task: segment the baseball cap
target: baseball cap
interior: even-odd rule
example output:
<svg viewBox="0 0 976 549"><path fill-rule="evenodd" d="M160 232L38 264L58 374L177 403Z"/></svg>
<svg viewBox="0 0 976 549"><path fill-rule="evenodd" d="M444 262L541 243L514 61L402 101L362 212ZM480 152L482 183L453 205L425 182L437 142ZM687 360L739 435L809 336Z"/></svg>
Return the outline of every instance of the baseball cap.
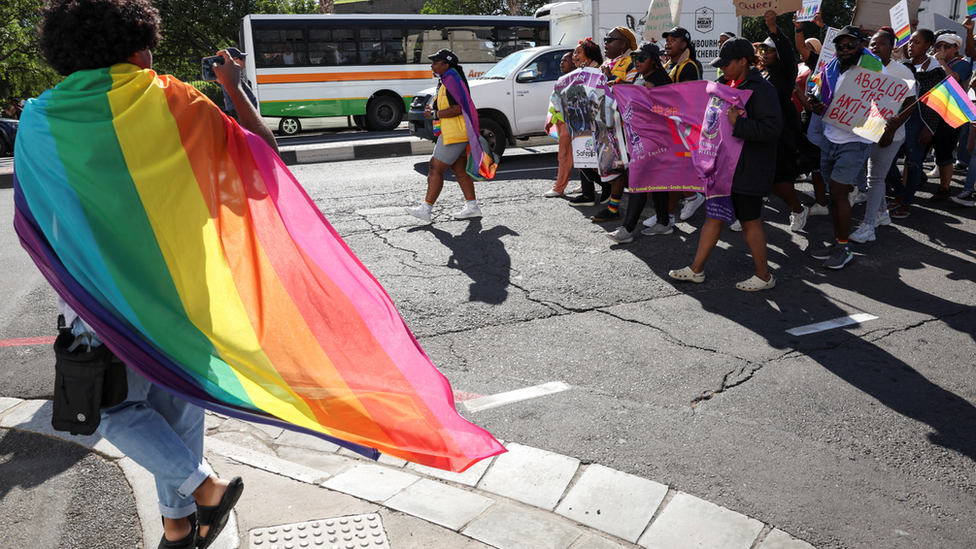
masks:
<svg viewBox="0 0 976 549"><path fill-rule="evenodd" d="M838 32L833 39L834 43L838 42L840 38L847 36L853 38L857 40L862 40L862 38L859 27L852 25L847 25Z"/></svg>
<svg viewBox="0 0 976 549"><path fill-rule="evenodd" d="M652 57L661 58L661 53L660 48L656 44L649 42L642 42L638 47L634 54L648 57Z"/></svg>
<svg viewBox="0 0 976 549"><path fill-rule="evenodd" d="M822 48L822 44L820 40L816 38L809 38L804 41L815 53L819 54Z"/></svg>
<svg viewBox="0 0 976 549"><path fill-rule="evenodd" d="M225 49L231 57L235 59L246 59L247 53L241 51L235 47L229 47Z"/></svg>
<svg viewBox="0 0 976 549"><path fill-rule="evenodd" d="M427 57L432 61L445 61L452 65L457 64L458 60L457 55L450 50L446 49L442 49Z"/></svg>
<svg viewBox="0 0 976 549"><path fill-rule="evenodd" d="M962 38L958 35L954 33L944 34L937 38L936 43L944 42L956 45L957 47L961 47L963 42Z"/></svg>
<svg viewBox="0 0 976 549"><path fill-rule="evenodd" d="M723 44L720 50L719 57L712 60L709 64L714 67L720 68L725 66L733 60L755 55L753 45L746 38L735 38L727 41Z"/></svg>
<svg viewBox="0 0 976 549"><path fill-rule="evenodd" d="M776 45L772 38L773 37L769 37L761 44L764 46L775 50L776 49Z"/></svg>
<svg viewBox="0 0 976 549"><path fill-rule="evenodd" d="M678 38L683 38L686 42L691 43L691 37L689 31L684 28L676 26L672 29L664 33L661 37L666 38L670 36Z"/></svg>

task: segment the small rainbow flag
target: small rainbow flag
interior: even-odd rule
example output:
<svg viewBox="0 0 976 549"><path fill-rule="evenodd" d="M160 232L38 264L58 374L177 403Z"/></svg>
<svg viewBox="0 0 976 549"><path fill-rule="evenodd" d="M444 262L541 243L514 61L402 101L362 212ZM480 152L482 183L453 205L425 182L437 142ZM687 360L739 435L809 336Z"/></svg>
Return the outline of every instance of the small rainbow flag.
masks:
<svg viewBox="0 0 976 549"><path fill-rule="evenodd" d="M895 48L899 48L905 45L909 42L911 34L910 24L906 24L903 28L897 29L895 33L896 37L896 41ZM971 0L969 1L976 2L976 0Z"/></svg>
<svg viewBox="0 0 976 549"><path fill-rule="evenodd" d="M976 18L976 0L967 0L968 16L972 18Z"/></svg>
<svg viewBox="0 0 976 549"><path fill-rule="evenodd" d="M976 121L976 110L973 103L955 79L949 76L919 99L924 104L936 111L951 127L957 128L966 123Z"/></svg>
<svg viewBox="0 0 976 549"><path fill-rule="evenodd" d="M188 401L231 416L313 434L372 457L379 452L433 467L461 472L479 460L506 451L489 433L465 420L455 410L450 385L420 347L384 289L347 246L273 150L261 138L241 128L200 92L176 79L123 63L105 69L78 71L28 104L20 121L14 178L15 228L25 249L54 289L125 363L151 382Z"/></svg>

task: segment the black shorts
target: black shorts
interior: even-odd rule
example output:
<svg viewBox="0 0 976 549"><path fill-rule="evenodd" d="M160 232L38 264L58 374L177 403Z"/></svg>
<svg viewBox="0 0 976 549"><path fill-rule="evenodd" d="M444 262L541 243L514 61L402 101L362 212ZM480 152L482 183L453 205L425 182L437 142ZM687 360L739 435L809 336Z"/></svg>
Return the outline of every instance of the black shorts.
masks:
<svg viewBox="0 0 976 549"><path fill-rule="evenodd" d="M763 197L740 194L734 191L730 194L736 219L741 222L746 222L755 220L760 218L763 207Z"/></svg>

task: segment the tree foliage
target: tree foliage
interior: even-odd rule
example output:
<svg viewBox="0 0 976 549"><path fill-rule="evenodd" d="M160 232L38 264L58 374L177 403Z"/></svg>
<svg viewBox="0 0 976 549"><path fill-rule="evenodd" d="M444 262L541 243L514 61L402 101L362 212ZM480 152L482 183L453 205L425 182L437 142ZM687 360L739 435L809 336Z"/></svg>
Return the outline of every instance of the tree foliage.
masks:
<svg viewBox="0 0 976 549"><path fill-rule="evenodd" d="M62 78L45 64L39 50L36 29L40 21L40 11L42 0L3 0L0 4L0 100L11 97L20 99L35 96L59 82Z"/></svg>
<svg viewBox="0 0 976 549"><path fill-rule="evenodd" d="M428 0L422 9L421 13L426 14L486 15L514 15L531 16L540 7L550 0Z"/></svg>
<svg viewBox="0 0 976 549"><path fill-rule="evenodd" d="M821 6L824 22L827 27L840 28L851 23L857 0L823 0ZM763 16L757 17L744 17L742 25L743 36L752 42L765 40L767 34ZM777 16L776 22L787 36L792 36L793 22L794 13L791 12ZM804 36L822 38L822 30L812 22L803 23Z"/></svg>

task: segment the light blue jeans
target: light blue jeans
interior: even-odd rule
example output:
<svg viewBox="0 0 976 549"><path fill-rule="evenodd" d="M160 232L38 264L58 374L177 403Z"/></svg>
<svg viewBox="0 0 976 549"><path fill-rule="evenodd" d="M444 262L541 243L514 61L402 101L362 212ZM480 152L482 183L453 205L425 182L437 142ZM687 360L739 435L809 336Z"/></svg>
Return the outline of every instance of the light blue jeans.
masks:
<svg viewBox="0 0 976 549"><path fill-rule="evenodd" d="M883 211L887 211L884 201L886 186L886 178L899 150L904 143L904 139L893 142L889 146L883 147L876 143L872 145L866 166L868 190L864 222L874 222L876 215Z"/></svg>
<svg viewBox="0 0 976 549"><path fill-rule="evenodd" d="M203 409L168 393L127 367L128 398L119 405L102 411L98 432L127 456L154 475L162 517L174 519L186 517L195 511L196 507L192 494L213 472L203 461L204 422L205 416Z"/></svg>

